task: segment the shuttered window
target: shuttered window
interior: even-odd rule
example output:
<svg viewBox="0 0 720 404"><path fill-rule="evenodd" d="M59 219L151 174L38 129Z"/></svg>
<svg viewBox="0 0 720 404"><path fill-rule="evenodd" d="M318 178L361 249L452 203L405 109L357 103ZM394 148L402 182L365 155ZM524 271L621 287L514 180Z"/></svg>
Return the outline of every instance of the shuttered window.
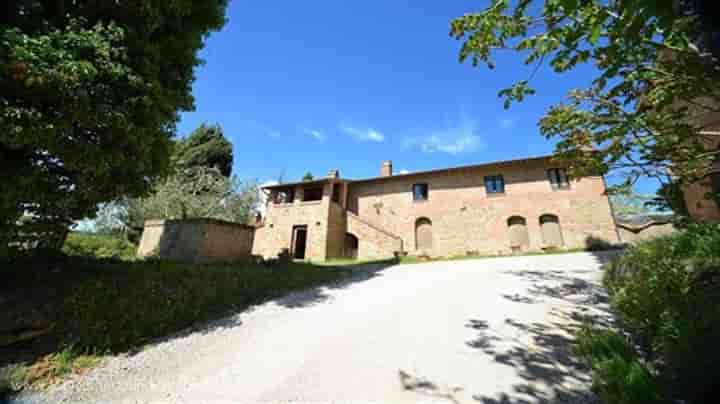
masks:
<svg viewBox="0 0 720 404"><path fill-rule="evenodd" d="M561 247L563 244L563 240L558 216L552 215L544 215L540 217L540 223L543 243L544 247Z"/></svg>
<svg viewBox="0 0 720 404"><path fill-rule="evenodd" d="M431 250L433 245L432 224L430 220L426 218L421 218L416 221L415 231L416 233L416 249L426 253Z"/></svg>
<svg viewBox="0 0 720 404"><path fill-rule="evenodd" d="M553 189L568 189L570 186L566 172L565 168L552 168L547 171L548 178Z"/></svg>
<svg viewBox="0 0 720 404"><path fill-rule="evenodd" d="M528 232L526 224L526 220L522 217L518 216L514 216L509 218L507 222L510 241L510 247L516 249L521 250L529 245L529 239Z"/></svg>

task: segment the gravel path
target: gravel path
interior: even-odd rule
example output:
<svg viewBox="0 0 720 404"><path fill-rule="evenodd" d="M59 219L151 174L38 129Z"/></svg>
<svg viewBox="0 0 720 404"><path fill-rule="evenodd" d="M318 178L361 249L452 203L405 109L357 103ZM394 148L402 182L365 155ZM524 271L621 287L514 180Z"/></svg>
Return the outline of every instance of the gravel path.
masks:
<svg viewBox="0 0 720 404"><path fill-rule="evenodd" d="M570 331L585 314L607 319L606 297L599 286L599 266L606 254L579 253L575 254L497 258L407 265L362 270L349 282L294 294L211 324L207 329L169 338L131 356L114 357L82 378L75 378L41 395L19 397L17 403L172 403L339 402L412 402L518 404L557 402L568 403L594 402L588 391L589 377L572 356Z"/></svg>

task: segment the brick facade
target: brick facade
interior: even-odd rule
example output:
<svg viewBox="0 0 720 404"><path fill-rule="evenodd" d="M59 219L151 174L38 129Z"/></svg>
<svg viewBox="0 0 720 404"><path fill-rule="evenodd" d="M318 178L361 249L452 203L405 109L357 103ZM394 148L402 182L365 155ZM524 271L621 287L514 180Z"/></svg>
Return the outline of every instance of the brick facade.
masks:
<svg viewBox="0 0 720 404"><path fill-rule="evenodd" d="M351 234L358 239L357 258L372 259L389 257L398 252L436 256L449 256L471 254L506 254L525 251L539 251L549 248L583 248L593 243L615 243L619 241L602 177L588 177L570 181L568 189L552 188L547 170L555 167L548 157L535 158L400 175L385 172L392 167L384 162L382 176L360 181L343 180L335 177L320 181L272 186L265 189L270 195L264 225L257 231L254 253L268 257L275 256L283 249L293 250L293 226L308 225L306 259L317 260L341 257L347 253L346 234ZM504 179L504 193L486 193L485 176L500 176ZM304 188L323 186L322 201L303 202L301 196ZM527 243L512 249L509 222L513 224L514 237L523 239L521 223L525 223ZM427 200L413 200L413 184L427 184ZM278 194L283 190L296 195L292 203L276 203ZM418 250L416 236L419 225L424 242L432 247ZM551 220L541 225L542 215ZM557 231L559 226L559 235L550 235L549 231ZM555 245L547 244L553 240L561 240Z"/></svg>

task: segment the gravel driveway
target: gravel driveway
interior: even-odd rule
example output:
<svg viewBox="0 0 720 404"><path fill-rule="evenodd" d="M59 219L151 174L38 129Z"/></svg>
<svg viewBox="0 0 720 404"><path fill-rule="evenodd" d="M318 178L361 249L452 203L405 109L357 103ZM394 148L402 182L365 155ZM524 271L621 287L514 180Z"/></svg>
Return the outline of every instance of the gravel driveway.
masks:
<svg viewBox="0 0 720 404"><path fill-rule="evenodd" d="M594 402L588 391L589 376L572 357L570 331L584 315L608 317L605 293L599 288L600 264L609 254L573 254L482 259L369 268L358 272L352 281L287 296L210 325L207 329L170 338L134 355L114 358L82 378L71 380L39 397L26 396L18 402L166 403L345 402L415 402L517 404L556 402Z"/></svg>

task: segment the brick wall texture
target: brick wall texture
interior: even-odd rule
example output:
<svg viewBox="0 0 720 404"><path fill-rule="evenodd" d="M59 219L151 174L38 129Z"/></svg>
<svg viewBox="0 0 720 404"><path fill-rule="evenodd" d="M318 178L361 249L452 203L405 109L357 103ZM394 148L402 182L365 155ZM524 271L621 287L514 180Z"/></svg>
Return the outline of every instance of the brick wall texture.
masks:
<svg viewBox="0 0 720 404"><path fill-rule="evenodd" d="M324 195L322 201L302 202L299 197L292 203L268 203L264 225L257 231L253 253L267 257L275 256L283 249L292 249L292 227L298 225L308 225L307 259L322 260L343 256L346 232L352 234L359 240L358 259L374 259L390 257L397 252L435 256L450 256L471 254L507 254L524 251L539 251L549 248L569 249L586 247L594 243L618 243L619 239L602 177L588 177L570 181L569 189L552 189L546 170L555 167L547 157L404 175L394 175L359 181L347 181L331 178L324 182ZM540 219L544 215L550 215L559 223L561 245L551 245L546 241L557 238L543 234ZM431 249L421 251L417 249L416 224L430 222ZM506 191L501 194L488 194L485 189L484 176L503 175ZM508 222L511 217L515 236L523 230L517 224L525 222L527 242L514 250L512 246ZM412 186L419 183L428 184L428 199L423 201L413 201ZM332 201L333 187L341 187L340 200ZM304 184L294 184L296 195L301 195ZM422 233L427 236L428 228L423 226Z"/></svg>

